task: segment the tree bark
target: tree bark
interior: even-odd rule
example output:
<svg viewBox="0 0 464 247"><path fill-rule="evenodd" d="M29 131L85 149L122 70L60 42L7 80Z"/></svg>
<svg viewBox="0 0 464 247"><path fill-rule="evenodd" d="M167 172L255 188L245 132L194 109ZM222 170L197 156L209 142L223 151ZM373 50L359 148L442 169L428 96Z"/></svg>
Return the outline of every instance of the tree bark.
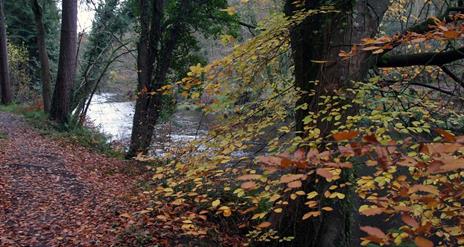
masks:
<svg viewBox="0 0 464 247"><path fill-rule="evenodd" d="M297 102L297 106L304 104L308 105L307 109L298 109L295 113L296 130L302 137L306 136L304 118L312 113L318 113L321 109L319 103L324 101L322 96L331 96L336 95L336 91L350 87L352 81L358 81L365 78L370 67L374 65L371 61L368 53L359 54L348 61L342 61L339 55L340 50L349 50L353 44L360 43L361 39L367 37L372 37L377 34L380 22L389 5L389 0L338 0L334 1L324 0L306 0L301 7L296 7L293 0L287 0L285 10L287 15L292 15L302 7L306 9L317 9L325 5L331 5L341 12L320 14L309 17L299 25L291 30L291 44L295 68L295 87L302 91L301 95ZM327 201L334 210L323 214L319 217L302 220L302 216L309 211L303 200L290 201L285 213L272 215L271 218L273 225L282 236L295 236L294 240L289 243L278 243L277 246L320 247L332 247L355 246L351 232L354 228L351 214L353 210L345 200ZM322 194L329 186L321 181L315 183L314 178L308 180L304 187L305 192L318 191ZM319 118L316 125L321 131L321 136L327 135L334 126L329 122L322 122ZM342 114L348 115L357 109L352 109ZM327 61L323 63L311 61Z"/></svg>
<svg viewBox="0 0 464 247"><path fill-rule="evenodd" d="M155 57L155 53L158 43L161 38L159 33L154 30L161 30L161 20L163 4L163 0L156 0L150 9L150 2L146 0L139 0L141 33L138 45L138 55L137 59L138 77L138 86L137 90L139 94L136 103L129 151L126 157L132 157L140 153L146 153L151 142L154 129L157 112L151 91L152 85L152 76L154 69ZM152 13L148 12L152 9ZM155 21L159 18L159 22Z"/></svg>
<svg viewBox="0 0 464 247"><path fill-rule="evenodd" d="M4 4L3 0L0 0L0 80L1 102L3 104L9 104L12 102L13 98L11 87L11 83L9 73L7 43L6 26L4 12Z"/></svg>
<svg viewBox="0 0 464 247"><path fill-rule="evenodd" d="M44 111L48 113L51 107L51 77L50 70L48 53L45 40L46 40L46 33L44 24L43 19L43 13L42 8L37 0L33 0L32 7L35 19L37 32L37 42L39 59L41 64L42 93Z"/></svg>
<svg viewBox="0 0 464 247"><path fill-rule="evenodd" d="M464 59L464 47L460 47L460 48L453 50L445 52L430 52L413 54L395 55L390 56L384 55L378 59L377 63L377 67L385 68L388 67L401 67L418 66L422 65L427 66L439 66L447 64L459 60Z"/></svg>
<svg viewBox="0 0 464 247"><path fill-rule="evenodd" d="M67 0L62 2L62 23L61 28L60 51L58 69L57 79L53 97L50 115L50 119L62 124L67 123L68 122L70 107L70 94L75 75L77 46L77 0Z"/></svg>
<svg viewBox="0 0 464 247"><path fill-rule="evenodd" d="M158 92L166 83L166 79L168 71L172 63L172 55L177 45L180 33L183 31L184 25L181 21L183 11L189 10L189 2L185 0L177 22L170 28L162 32L163 0L157 0L153 6L151 15L145 10L149 9L146 1L140 0L141 15L140 19L141 27L141 32L140 41L138 45L138 90L139 94L137 99L132 131L130 149L126 156L130 158L140 153L146 154L151 144L155 126L159 117L159 113L162 106L162 95Z"/></svg>

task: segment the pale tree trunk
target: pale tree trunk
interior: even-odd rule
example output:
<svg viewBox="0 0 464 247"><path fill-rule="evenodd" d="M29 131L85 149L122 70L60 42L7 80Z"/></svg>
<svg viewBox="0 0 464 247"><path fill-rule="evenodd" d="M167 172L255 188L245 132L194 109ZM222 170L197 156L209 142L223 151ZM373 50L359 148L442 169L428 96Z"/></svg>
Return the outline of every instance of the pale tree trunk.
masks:
<svg viewBox="0 0 464 247"><path fill-rule="evenodd" d="M50 119L62 124L67 123L70 112L70 98L71 90L75 75L77 46L77 0L66 0L62 2L62 21L61 30L60 49L58 69L57 77L50 114Z"/></svg>
<svg viewBox="0 0 464 247"><path fill-rule="evenodd" d="M4 4L3 0L0 0L0 80L1 102L3 104L10 104L12 101L13 95L12 97L11 83L9 75L8 57L7 44L6 26L4 12Z"/></svg>
<svg viewBox="0 0 464 247"><path fill-rule="evenodd" d="M51 77L50 70L48 53L45 40L46 40L46 33L44 24L43 19L43 13L42 8L37 0L33 0L32 7L35 19L37 32L37 42L39 58L41 65L42 94L44 111L49 113L51 106Z"/></svg>
<svg viewBox="0 0 464 247"><path fill-rule="evenodd" d="M389 0L306 0L304 5L306 9L317 9L325 5L333 5L340 13L320 14L309 17L302 23L291 31L291 44L295 66L295 87L307 92L315 91L315 95L302 94L296 105L309 104L307 110L299 109L295 113L296 129L301 135L305 136L303 119L311 112L317 113L320 109L321 96L334 95L334 91L350 87L352 81L360 81L366 78L369 68L374 64L367 53L358 55L347 61L342 61L339 56L340 50L347 51L351 49L352 44L359 44L362 38L375 36L378 32L380 22L389 5ZM302 216L311 210L304 204L305 199L290 201L286 211L282 214L277 214L270 216L275 228L285 236L295 236L295 240L290 243L281 243L275 245L302 247L333 247L356 246L353 242L356 238L352 231L358 230L353 222L352 215L355 210L348 199L336 201L330 205L334 210L330 212L325 212L319 217L302 220ZM324 191L329 186L321 181L315 184L313 179L309 179L304 187L305 192L318 191ZM318 126L321 130L322 135L328 134L333 127L331 123L322 123L318 120ZM287 0L286 9L286 14L291 15L298 9L292 4L295 0ZM348 115L357 109L352 109L342 114ZM310 61L327 61L324 63Z"/></svg>

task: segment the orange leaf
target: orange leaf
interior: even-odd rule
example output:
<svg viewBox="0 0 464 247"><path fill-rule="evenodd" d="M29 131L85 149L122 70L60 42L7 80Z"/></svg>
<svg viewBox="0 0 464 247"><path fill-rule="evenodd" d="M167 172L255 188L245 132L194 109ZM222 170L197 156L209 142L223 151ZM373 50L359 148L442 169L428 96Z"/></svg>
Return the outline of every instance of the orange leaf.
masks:
<svg viewBox="0 0 464 247"><path fill-rule="evenodd" d="M464 169L464 159L449 159L441 161L444 162L444 165L440 167L439 172L449 172L454 171L460 169Z"/></svg>
<svg viewBox="0 0 464 247"><path fill-rule="evenodd" d="M375 135L367 135L363 137L364 140L369 143L378 143L378 141Z"/></svg>
<svg viewBox="0 0 464 247"><path fill-rule="evenodd" d="M371 216L375 215L382 214L385 209L383 208L371 208L363 210L359 213L366 216Z"/></svg>
<svg viewBox="0 0 464 247"><path fill-rule="evenodd" d="M281 158L275 157L260 156L257 158L258 162L259 163L263 163L267 165L275 166L279 166L281 162Z"/></svg>
<svg viewBox="0 0 464 247"><path fill-rule="evenodd" d="M416 237L414 241L417 246L420 247L432 247L434 246L433 242L429 240L422 237L418 237L420 236Z"/></svg>
<svg viewBox="0 0 464 247"><path fill-rule="evenodd" d="M284 175L280 178L280 182L283 183L288 183L293 181L298 180L304 177L304 175L302 174L286 174L288 175Z"/></svg>
<svg viewBox="0 0 464 247"><path fill-rule="evenodd" d="M256 227L261 228L267 228L271 226L273 224L270 222L263 222Z"/></svg>
<svg viewBox="0 0 464 247"><path fill-rule="evenodd" d="M454 39L459 38L460 34L461 33L451 30L447 31L444 32L444 37L448 39Z"/></svg>
<svg viewBox="0 0 464 247"><path fill-rule="evenodd" d="M316 217L320 215L321 214L320 211L313 211L309 212L303 215L302 219L305 220L311 217Z"/></svg>
<svg viewBox="0 0 464 247"><path fill-rule="evenodd" d="M261 179L262 176L261 175L253 174L249 174L247 175L243 175L237 178L237 179L242 181L251 180L257 180Z"/></svg>
<svg viewBox="0 0 464 247"><path fill-rule="evenodd" d="M364 226L359 228L366 233L371 236L373 236L380 239L385 239L387 237L385 233L381 230L379 228L368 226Z"/></svg>
<svg viewBox="0 0 464 247"><path fill-rule="evenodd" d="M415 185L414 185L410 188L409 193L414 193L419 191L421 192L425 192L430 193L435 195L439 195L440 193L438 189L434 186L430 185L426 185L419 184Z"/></svg>
<svg viewBox="0 0 464 247"><path fill-rule="evenodd" d="M329 169L324 168L320 168L316 170L316 172L318 175L323 177L327 179L328 180L332 179L333 178L333 174L329 171Z"/></svg>
<svg viewBox="0 0 464 247"><path fill-rule="evenodd" d="M434 130L443 137L445 141L452 142L456 142L456 137L452 134L442 129L438 128Z"/></svg>
<svg viewBox="0 0 464 247"><path fill-rule="evenodd" d="M414 228L418 228L419 227L419 223L411 216L407 214L403 214L401 217L402 221L408 225Z"/></svg>
<svg viewBox="0 0 464 247"><path fill-rule="evenodd" d="M290 188L294 188L292 189L296 188L300 188L302 185L302 184L300 180L296 180L298 181L294 181L287 184L289 185L286 185Z"/></svg>
<svg viewBox="0 0 464 247"><path fill-rule="evenodd" d="M333 134L333 138L337 141L346 140L350 140L358 136L359 132L355 131L347 131L343 132L340 132Z"/></svg>
<svg viewBox="0 0 464 247"><path fill-rule="evenodd" d="M281 158L280 165L283 168L287 168L291 166L293 162L290 159L286 158Z"/></svg>
<svg viewBox="0 0 464 247"><path fill-rule="evenodd" d="M241 188L247 190L255 189L257 186L257 184L256 183L252 181L249 181L241 184Z"/></svg>

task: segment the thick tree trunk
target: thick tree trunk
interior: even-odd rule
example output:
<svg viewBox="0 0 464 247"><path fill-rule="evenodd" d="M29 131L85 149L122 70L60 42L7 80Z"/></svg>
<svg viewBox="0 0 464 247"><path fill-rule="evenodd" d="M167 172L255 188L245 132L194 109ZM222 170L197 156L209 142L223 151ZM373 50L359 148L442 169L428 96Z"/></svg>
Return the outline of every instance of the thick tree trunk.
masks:
<svg viewBox="0 0 464 247"><path fill-rule="evenodd" d="M132 157L141 152L146 153L148 148L151 143L152 134L154 130L155 120L157 114L157 110L154 106L153 94L150 94L152 84L152 76L154 69L155 56L156 47L160 38L159 36L154 36L153 24L155 16L151 15L158 14L160 19L161 9L156 13L157 6L162 8L161 1L156 1L157 5L152 6L153 10L153 14L149 12L150 8L150 3L146 0L139 0L140 16L140 24L141 28L140 39L138 45L138 55L137 59L138 77L138 92L139 94L136 103L135 111L131 136L131 141L129 151L126 157ZM152 20L151 29L150 26L150 21Z"/></svg>
<svg viewBox="0 0 464 247"><path fill-rule="evenodd" d="M43 103L44 111L49 113L51 106L51 77L50 70L48 53L45 40L46 40L46 33L44 24L43 19L43 15L42 8L39 4L38 0L33 0L32 7L35 19L37 31L37 42L39 58L41 65L42 92Z"/></svg>
<svg viewBox="0 0 464 247"><path fill-rule="evenodd" d="M163 0L157 0L153 6L151 20L147 12L142 10L140 22L142 27L139 45L138 46L138 81L139 79L138 90L139 94L137 99L132 131L130 148L127 157L132 157L140 153L146 154L152 141L155 126L159 117L159 113L162 106L162 95L158 92L166 83L167 74L172 62L172 55L177 43L180 34L183 30L183 25L180 21L175 24L163 34L161 31L161 22L163 7ZM140 7L148 10L145 1L141 0ZM183 9L188 9L188 5L182 5ZM161 38L165 35L165 39ZM161 45L158 44L163 41Z"/></svg>
<svg viewBox="0 0 464 247"><path fill-rule="evenodd" d="M0 80L1 102L3 104L7 104L11 103L13 98L12 94L11 85L9 74L8 58L7 43L6 26L4 12L4 4L3 0L0 0Z"/></svg>
<svg viewBox="0 0 464 247"><path fill-rule="evenodd" d="M312 112L318 113L320 109L321 96L335 95L335 91L350 87L352 81L359 81L365 78L372 63L367 53L356 56L348 61L342 61L339 56L340 50L349 50L353 44L359 44L362 38L374 36L377 32L381 20L389 4L389 0L339 0L335 1L323 0L306 0L303 6L307 9L316 9L329 4L334 6L340 13L321 14L309 17L302 23L291 31L291 43L295 67L295 87L300 88L302 93L297 105L308 104L307 109L300 109L295 112L296 130L305 137L304 118ZM292 236L296 237L291 243L278 245L305 247L334 247L353 246L351 230L355 231L351 217L353 210L345 198L345 201L336 201L330 205L335 211L324 213L319 217L302 220L302 216L309 211L303 200L292 201L284 214L272 216L272 220L278 232L284 236ZM310 192L315 190L323 193L328 185L321 182L314 184L314 179L310 179L305 186L305 191ZM317 125L323 135L328 134L334 126L330 123L318 121ZM293 4L295 0L288 0L286 6L286 14L291 15L298 10ZM327 61L322 63L311 61Z"/></svg>
<svg viewBox="0 0 464 247"><path fill-rule="evenodd" d="M53 97L50 115L50 119L62 124L68 122L70 107L70 94L75 75L77 46L77 0L67 0L62 2L62 21L61 30L60 51L58 69L57 79Z"/></svg>

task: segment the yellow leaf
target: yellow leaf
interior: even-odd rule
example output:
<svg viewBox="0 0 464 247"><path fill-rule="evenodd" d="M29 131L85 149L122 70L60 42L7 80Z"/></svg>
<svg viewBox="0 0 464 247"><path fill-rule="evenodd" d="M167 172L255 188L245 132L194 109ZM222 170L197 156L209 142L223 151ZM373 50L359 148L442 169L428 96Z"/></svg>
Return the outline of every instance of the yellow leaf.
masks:
<svg viewBox="0 0 464 247"><path fill-rule="evenodd" d="M221 210L223 215L223 216L228 217L232 215L231 209L230 208L226 206L222 206L222 207L218 209Z"/></svg>
<svg viewBox="0 0 464 247"><path fill-rule="evenodd" d="M293 193L290 195L290 197L293 201L294 200L297 198L297 195Z"/></svg>
<svg viewBox="0 0 464 247"><path fill-rule="evenodd" d="M303 191L296 191L295 194L301 196L305 195L306 193Z"/></svg>
<svg viewBox="0 0 464 247"><path fill-rule="evenodd" d="M281 196L277 194L272 196L271 197L269 200L271 202L277 201Z"/></svg>
<svg viewBox="0 0 464 247"><path fill-rule="evenodd" d="M307 194L307 199L311 199L315 198L318 194L318 192L314 191L311 192Z"/></svg>
<svg viewBox="0 0 464 247"><path fill-rule="evenodd" d="M219 206L221 202L220 201L218 198L217 200L216 200L212 202L212 206L215 207Z"/></svg>
<svg viewBox="0 0 464 247"><path fill-rule="evenodd" d="M235 15L237 12L236 8L232 6L229 7L225 9L223 9L220 11L227 12L227 14L231 15Z"/></svg>
<svg viewBox="0 0 464 247"><path fill-rule="evenodd" d="M128 213L123 213L119 215L122 217L127 218L131 218L131 215Z"/></svg>

